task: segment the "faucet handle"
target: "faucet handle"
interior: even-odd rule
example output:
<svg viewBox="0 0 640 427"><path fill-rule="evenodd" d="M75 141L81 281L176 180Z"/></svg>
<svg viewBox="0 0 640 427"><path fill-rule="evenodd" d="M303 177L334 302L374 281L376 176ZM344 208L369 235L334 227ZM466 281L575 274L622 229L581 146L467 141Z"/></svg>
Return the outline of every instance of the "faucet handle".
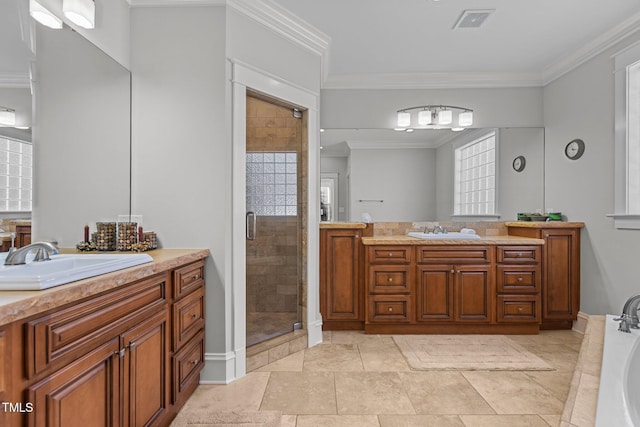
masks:
<svg viewBox="0 0 640 427"><path fill-rule="evenodd" d="M39 248L36 252L36 254L33 261L36 262L51 260L50 259L48 252L42 248Z"/></svg>

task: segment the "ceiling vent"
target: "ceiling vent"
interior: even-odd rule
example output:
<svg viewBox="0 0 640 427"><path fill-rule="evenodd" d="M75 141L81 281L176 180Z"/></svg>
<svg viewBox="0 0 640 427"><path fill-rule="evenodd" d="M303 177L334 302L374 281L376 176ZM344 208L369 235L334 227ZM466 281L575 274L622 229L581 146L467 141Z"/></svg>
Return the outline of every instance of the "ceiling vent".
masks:
<svg viewBox="0 0 640 427"><path fill-rule="evenodd" d="M465 28L479 28L486 20L495 10L493 9L488 9L484 10L464 10L460 17L452 29Z"/></svg>

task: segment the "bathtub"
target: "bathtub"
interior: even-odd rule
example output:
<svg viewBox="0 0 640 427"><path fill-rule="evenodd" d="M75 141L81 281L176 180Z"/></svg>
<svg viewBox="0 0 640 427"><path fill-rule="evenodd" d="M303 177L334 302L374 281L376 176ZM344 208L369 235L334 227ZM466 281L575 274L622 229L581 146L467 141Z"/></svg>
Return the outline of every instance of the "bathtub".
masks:
<svg viewBox="0 0 640 427"><path fill-rule="evenodd" d="M627 426L640 427L640 330L632 329L630 334L617 331L619 323L613 320L617 316L607 315L606 319L603 355L596 416L596 427L608 427L613 426L620 427Z"/></svg>

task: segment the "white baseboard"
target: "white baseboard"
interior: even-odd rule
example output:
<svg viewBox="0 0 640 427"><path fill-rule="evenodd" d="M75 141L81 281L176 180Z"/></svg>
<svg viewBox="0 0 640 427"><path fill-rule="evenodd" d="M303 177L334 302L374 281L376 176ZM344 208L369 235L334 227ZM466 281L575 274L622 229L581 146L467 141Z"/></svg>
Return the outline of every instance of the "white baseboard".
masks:
<svg viewBox="0 0 640 427"><path fill-rule="evenodd" d="M322 320L317 320L313 322L308 324L307 325L308 343L308 347L312 347L318 344L322 343L323 339L322 328L322 324L323 324Z"/></svg>
<svg viewBox="0 0 640 427"><path fill-rule="evenodd" d="M205 365L203 370L200 375L200 384L228 384L237 378L236 373L236 367L238 356L236 352L232 351L233 352L221 353L205 353ZM243 357L243 364L244 362L244 355Z"/></svg>

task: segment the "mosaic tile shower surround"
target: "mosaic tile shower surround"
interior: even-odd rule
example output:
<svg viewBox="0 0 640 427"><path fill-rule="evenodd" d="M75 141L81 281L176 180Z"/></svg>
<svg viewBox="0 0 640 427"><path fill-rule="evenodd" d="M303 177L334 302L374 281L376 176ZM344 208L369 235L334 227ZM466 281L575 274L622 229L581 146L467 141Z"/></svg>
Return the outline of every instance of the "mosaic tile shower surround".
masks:
<svg viewBox="0 0 640 427"><path fill-rule="evenodd" d="M507 228L503 222L493 222L489 221L479 222L461 222L439 221L424 221L420 222L378 222L374 223L374 227L373 236L405 235L411 231L423 231L426 226L431 230L437 225L443 226L449 231L458 231L463 228L470 228L475 230L478 235L483 236L489 236L508 235Z"/></svg>

